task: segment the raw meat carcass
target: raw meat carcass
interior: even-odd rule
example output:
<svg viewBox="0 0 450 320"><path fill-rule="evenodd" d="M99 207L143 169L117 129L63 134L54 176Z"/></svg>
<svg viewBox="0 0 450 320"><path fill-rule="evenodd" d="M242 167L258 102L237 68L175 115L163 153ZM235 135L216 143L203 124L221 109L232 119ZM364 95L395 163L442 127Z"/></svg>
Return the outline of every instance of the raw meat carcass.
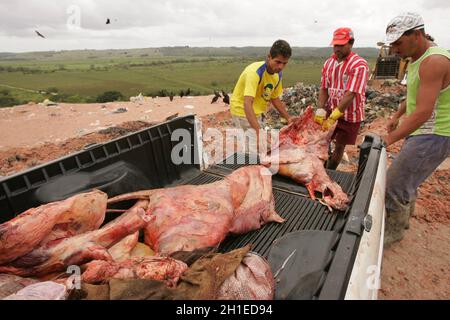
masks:
<svg viewBox="0 0 450 320"><path fill-rule="evenodd" d="M53 241L79 234L89 231L98 229L104 220L106 207L107 195L99 190L95 190L88 193L79 194L62 201L54 202L30 209L24 212L13 219L0 225L0 265L8 263L30 252L37 247L45 245Z"/></svg>
<svg viewBox="0 0 450 320"><path fill-rule="evenodd" d="M0 274L0 300L10 295L17 293L17 292L25 287L38 282L40 281L34 279L28 278L23 278L15 275L5 274Z"/></svg>
<svg viewBox="0 0 450 320"><path fill-rule="evenodd" d="M222 300L272 300L274 296L275 284L273 275L270 267L267 261L256 253L248 252L236 270L233 275L226 279L220 287L217 299Z"/></svg>
<svg viewBox="0 0 450 320"><path fill-rule="evenodd" d="M96 260L86 264L87 269L85 271L82 275L82 282L93 284L104 283L111 279L140 279L165 281L167 285L172 287L175 286L179 278L188 267L185 263L168 257L152 256L154 257L136 257L120 262Z"/></svg>
<svg viewBox="0 0 450 320"><path fill-rule="evenodd" d="M261 158L261 163L276 169L280 174L291 178L295 181L305 185L312 199L315 199L315 191L322 193L322 197L321 202L329 207L340 210L345 210L349 201L348 197L337 183L331 180L324 167L324 161L328 159L328 148L335 126L328 131L323 131L321 126L314 121L313 109L309 106L301 117L296 119L288 126L281 130L279 140L279 146L271 151L269 156Z"/></svg>
<svg viewBox="0 0 450 320"><path fill-rule="evenodd" d="M66 300L69 293L65 285L50 281L47 281L29 285L16 293L4 298L4 300Z"/></svg>
<svg viewBox="0 0 450 320"><path fill-rule="evenodd" d="M143 228L147 224L146 212L141 208L132 208L128 212L117 218L98 230L92 231L69 238L63 239L59 243L54 242L38 248L14 261L8 265L0 266L0 273L8 273L23 276L43 275L59 271L64 271L65 268L72 265L79 265L94 260L113 260L107 249L111 247L125 237Z"/></svg>
<svg viewBox="0 0 450 320"><path fill-rule="evenodd" d="M275 212L272 190L271 172L263 166L249 166L237 170L221 181L209 184L197 186L188 185L172 188L143 191L121 196L111 199L108 203L113 203L130 199L149 199L147 211L150 220L144 231L146 243L157 253L161 255L167 255L177 251L191 251L199 248L216 246L222 242L228 233L240 234L259 229L264 223L285 221Z"/></svg>
<svg viewBox="0 0 450 320"><path fill-rule="evenodd" d="M127 236L108 250L114 261L119 262L121 262L130 258L132 250L134 249L138 242L139 235L139 231L138 231L133 234Z"/></svg>

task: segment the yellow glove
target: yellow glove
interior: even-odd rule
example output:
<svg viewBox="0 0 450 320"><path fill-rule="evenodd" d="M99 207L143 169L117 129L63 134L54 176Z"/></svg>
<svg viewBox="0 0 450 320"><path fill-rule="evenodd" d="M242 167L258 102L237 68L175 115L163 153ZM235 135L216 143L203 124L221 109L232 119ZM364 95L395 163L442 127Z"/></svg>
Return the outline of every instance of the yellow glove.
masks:
<svg viewBox="0 0 450 320"><path fill-rule="evenodd" d="M338 119L342 117L344 113L343 113L337 108L335 108L328 119L323 123L322 129L326 131L330 129Z"/></svg>
<svg viewBox="0 0 450 320"><path fill-rule="evenodd" d="M324 109L320 108L316 110L314 120L317 123L321 125L323 125L324 120L326 117L326 111Z"/></svg>

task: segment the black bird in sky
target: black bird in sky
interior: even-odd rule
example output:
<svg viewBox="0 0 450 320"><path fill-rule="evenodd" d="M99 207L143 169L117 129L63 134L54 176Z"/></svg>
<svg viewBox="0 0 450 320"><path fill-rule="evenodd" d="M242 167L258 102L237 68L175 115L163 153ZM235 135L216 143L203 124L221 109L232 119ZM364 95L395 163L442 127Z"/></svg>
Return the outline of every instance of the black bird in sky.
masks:
<svg viewBox="0 0 450 320"><path fill-rule="evenodd" d="M230 99L228 94L222 90L223 100L224 103L228 105L230 104Z"/></svg>
<svg viewBox="0 0 450 320"><path fill-rule="evenodd" d="M110 20L111 19L107 18L106 24L110 24Z"/></svg>
<svg viewBox="0 0 450 320"><path fill-rule="evenodd" d="M44 38L45 38L45 36L41 34L41 33L36 30L35 29L36 34L41 37Z"/></svg>

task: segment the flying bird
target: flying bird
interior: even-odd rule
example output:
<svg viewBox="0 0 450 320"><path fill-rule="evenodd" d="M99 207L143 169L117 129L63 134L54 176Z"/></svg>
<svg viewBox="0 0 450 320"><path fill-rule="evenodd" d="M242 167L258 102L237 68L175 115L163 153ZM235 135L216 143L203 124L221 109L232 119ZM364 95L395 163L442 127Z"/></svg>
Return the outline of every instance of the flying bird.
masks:
<svg viewBox="0 0 450 320"><path fill-rule="evenodd" d="M110 20L111 19L107 18L106 24L110 24Z"/></svg>
<svg viewBox="0 0 450 320"><path fill-rule="evenodd" d="M230 104L230 99L228 94L222 90L223 100L224 103L228 105Z"/></svg>
<svg viewBox="0 0 450 320"><path fill-rule="evenodd" d="M44 38L45 38L45 36L41 34L41 33L36 30L35 29L36 34L41 37Z"/></svg>

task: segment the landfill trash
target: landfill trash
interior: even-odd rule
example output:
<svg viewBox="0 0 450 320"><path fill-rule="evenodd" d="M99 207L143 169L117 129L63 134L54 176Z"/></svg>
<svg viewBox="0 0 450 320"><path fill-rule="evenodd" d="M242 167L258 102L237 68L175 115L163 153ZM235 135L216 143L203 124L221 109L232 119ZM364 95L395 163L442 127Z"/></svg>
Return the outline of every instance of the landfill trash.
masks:
<svg viewBox="0 0 450 320"><path fill-rule="evenodd" d="M288 112L291 116L297 116L301 115L306 108L310 105L317 106L318 96L320 88L318 85L305 85L302 83L298 83L293 87L285 89L282 96L282 100L285 104ZM273 108L267 112L266 125L273 129L280 129L285 125L282 120L283 119L280 115L276 109Z"/></svg>
<svg viewBox="0 0 450 320"><path fill-rule="evenodd" d="M124 113L128 111L128 109L126 108L119 108L115 110L111 113Z"/></svg>
<svg viewBox="0 0 450 320"><path fill-rule="evenodd" d="M184 108L189 109L194 109L195 107L191 105L187 105L185 106L184 107Z"/></svg>
<svg viewBox="0 0 450 320"><path fill-rule="evenodd" d="M144 97L141 92L138 96L134 97L130 97L130 102L134 102L132 103L139 102L144 102Z"/></svg>
<svg viewBox="0 0 450 320"><path fill-rule="evenodd" d="M388 79L381 83L379 90L371 86L367 86L365 95L366 99L364 111L365 113L365 119L362 125L370 123L379 117L383 118L397 110L401 101L405 99L406 93L406 87L401 84L400 81ZM306 108L310 105L317 107L318 98L320 87L317 85L306 85L299 83L293 87L287 88L283 91L282 100L285 104L288 112L291 116L300 116ZM284 126L283 119L275 108L271 108L266 114L266 125L273 129L279 129Z"/></svg>
<svg viewBox="0 0 450 320"><path fill-rule="evenodd" d="M54 102L53 102L48 99L46 99L41 103L45 106L55 106L58 104Z"/></svg>

